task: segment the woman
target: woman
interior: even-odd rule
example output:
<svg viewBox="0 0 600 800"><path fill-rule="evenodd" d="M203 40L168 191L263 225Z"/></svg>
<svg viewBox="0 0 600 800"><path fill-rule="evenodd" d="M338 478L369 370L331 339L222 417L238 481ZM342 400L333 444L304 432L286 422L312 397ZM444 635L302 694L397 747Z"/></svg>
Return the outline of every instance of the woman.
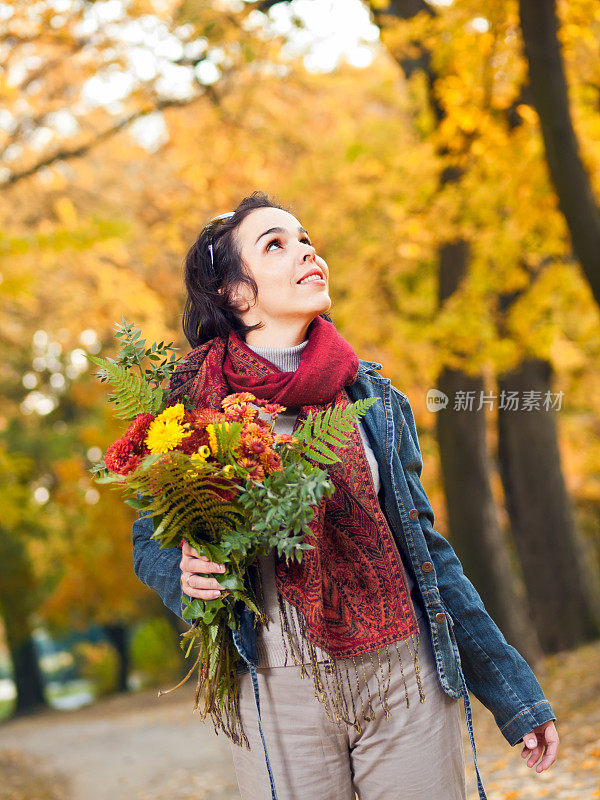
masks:
<svg viewBox="0 0 600 800"><path fill-rule="evenodd" d="M555 761L559 744L553 712L527 662L509 645L487 612L448 542L433 527L434 515L420 480L422 462L413 415L407 397L377 373L382 365L359 360L329 320L328 268L295 216L257 191L230 213L210 221L185 259L187 299L182 326L193 349L171 379L170 401L188 397L217 408L225 393L248 390L287 408L277 419L277 432L290 432L309 411L370 396L379 398L361 419L342 463L329 469L337 491L315 516L315 549L306 552L301 568L271 557L259 559L257 574L270 625L256 629L248 612L237 644L245 663L239 668L240 714L250 749L231 744L242 800L279 796L301 800L353 800L354 796L384 800L462 800L466 797L459 706L462 695L481 799L486 797L477 767L468 689L491 711L510 745L523 741L522 757L540 773ZM201 557L186 543L178 550L163 550L149 537L153 527L142 517L133 524L134 560L137 577L160 594L166 605L181 617L181 595L208 600L219 596L221 567ZM261 744L268 753L266 771Z"/></svg>

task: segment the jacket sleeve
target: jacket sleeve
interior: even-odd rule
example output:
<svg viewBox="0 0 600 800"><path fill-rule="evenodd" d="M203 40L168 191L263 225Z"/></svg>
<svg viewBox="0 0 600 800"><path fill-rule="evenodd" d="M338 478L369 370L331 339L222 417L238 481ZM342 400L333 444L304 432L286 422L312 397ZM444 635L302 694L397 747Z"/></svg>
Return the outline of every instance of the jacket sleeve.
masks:
<svg viewBox="0 0 600 800"><path fill-rule="evenodd" d="M468 689L492 713L501 732L511 746L521 742L524 735L540 724L557 719L530 666L515 648L508 643L500 629L487 612L478 592L464 573L460 562L450 543L434 529L434 513L421 482L422 458L413 414L407 396L395 389L404 419L400 440L401 456L410 490L433 562L442 601L453 621L452 630L459 650L463 672Z"/></svg>
<svg viewBox="0 0 600 800"><path fill-rule="evenodd" d="M180 580L180 570L181 550L177 548L161 548L158 541L150 538L154 530L152 518L141 510L138 519L134 521L132 530L134 571L140 581L158 593L165 605L177 616L182 620L182 594Z"/></svg>

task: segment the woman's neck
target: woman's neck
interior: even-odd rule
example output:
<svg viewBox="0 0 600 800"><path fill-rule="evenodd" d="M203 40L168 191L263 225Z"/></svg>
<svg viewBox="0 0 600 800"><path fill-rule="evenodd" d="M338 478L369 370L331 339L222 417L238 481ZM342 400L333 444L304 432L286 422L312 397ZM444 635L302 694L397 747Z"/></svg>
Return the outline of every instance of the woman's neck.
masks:
<svg viewBox="0 0 600 800"><path fill-rule="evenodd" d="M262 357L274 364L277 368L283 372L292 372L296 371L299 365L302 353L308 343L307 339L297 345L286 347L265 347L257 346L247 343L248 347Z"/></svg>
<svg viewBox="0 0 600 800"><path fill-rule="evenodd" d="M263 328L256 329L248 332L245 339L249 347L276 348L292 347L300 344L306 340L308 328L312 320L292 324L284 324L278 325L272 322L268 322Z"/></svg>

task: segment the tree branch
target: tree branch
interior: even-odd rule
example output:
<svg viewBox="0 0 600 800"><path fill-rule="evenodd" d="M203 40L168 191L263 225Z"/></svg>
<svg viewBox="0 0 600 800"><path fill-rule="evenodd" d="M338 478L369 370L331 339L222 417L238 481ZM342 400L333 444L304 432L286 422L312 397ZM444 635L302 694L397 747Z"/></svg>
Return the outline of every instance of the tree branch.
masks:
<svg viewBox="0 0 600 800"><path fill-rule="evenodd" d="M0 182L1 186L7 187L33 175L54 163L84 156L91 150L102 142L114 136L126 128L138 119L166 108L188 106L210 94L206 92L186 100L176 99L159 101L156 105L151 108L137 111L125 117L113 126L98 134L94 139L76 147L60 149L46 156L28 168L13 173L5 180Z"/></svg>

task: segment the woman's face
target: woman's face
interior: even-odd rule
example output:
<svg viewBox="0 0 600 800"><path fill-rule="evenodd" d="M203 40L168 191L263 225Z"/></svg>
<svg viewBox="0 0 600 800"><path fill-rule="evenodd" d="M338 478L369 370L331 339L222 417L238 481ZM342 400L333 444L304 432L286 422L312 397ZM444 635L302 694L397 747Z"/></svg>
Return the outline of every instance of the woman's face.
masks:
<svg viewBox="0 0 600 800"><path fill-rule="evenodd" d="M293 215L282 209L266 207L253 210L237 228L235 235L240 253L248 272L254 279L259 290L254 302L250 288L241 283L238 287L237 296L241 319L247 324L264 323L264 331L281 332L287 327L305 331L312 320L318 315L329 310L331 303L328 291L328 267L324 260L318 257L307 233ZM314 276L305 280L310 275Z"/></svg>

